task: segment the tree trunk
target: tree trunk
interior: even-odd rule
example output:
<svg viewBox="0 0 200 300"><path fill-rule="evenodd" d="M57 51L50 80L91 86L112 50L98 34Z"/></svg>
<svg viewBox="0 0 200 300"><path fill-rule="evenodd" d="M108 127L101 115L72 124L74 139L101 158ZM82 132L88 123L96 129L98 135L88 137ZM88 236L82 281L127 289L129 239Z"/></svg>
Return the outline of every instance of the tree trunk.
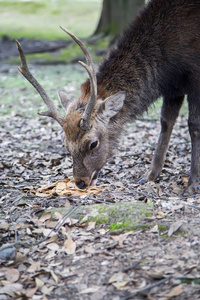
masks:
<svg viewBox="0 0 200 300"><path fill-rule="evenodd" d="M138 12L138 11L142 6L145 2L145 0L104 0L103 3L101 16L98 25L94 34L94 35L101 34L104 36L116 36L117 34L121 34L123 31L134 18Z"/></svg>

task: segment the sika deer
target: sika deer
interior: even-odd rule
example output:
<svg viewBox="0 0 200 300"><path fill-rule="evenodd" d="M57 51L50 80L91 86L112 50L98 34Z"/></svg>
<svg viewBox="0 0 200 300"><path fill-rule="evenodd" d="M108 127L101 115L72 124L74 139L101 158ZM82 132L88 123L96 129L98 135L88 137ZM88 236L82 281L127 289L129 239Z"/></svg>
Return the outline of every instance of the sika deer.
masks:
<svg viewBox="0 0 200 300"><path fill-rule="evenodd" d="M185 95L187 95L189 107L189 116L188 123L192 146L191 170L187 189L187 193L198 192L200 177L200 0L151 0L140 13L99 66L97 73L95 73L94 66L89 52L85 45L74 35L67 30L61 27L66 33L70 35L81 48L86 58L87 64L80 62L89 74L89 78L81 87L81 94L79 99L70 104L66 93L60 92L60 99L63 106L66 110L66 117L61 116L57 111L53 103L39 84L29 72L23 51L18 42L18 47L23 65L19 70L40 94L49 110L39 114L53 118L62 126L65 136L65 144L73 158L73 172L76 183L79 188L84 188L95 183L99 172L115 148L121 131L125 122L132 120L143 113L158 97L163 96L163 103L161 115L161 131L150 169L145 176L145 180L155 180L163 166L171 133Z"/></svg>

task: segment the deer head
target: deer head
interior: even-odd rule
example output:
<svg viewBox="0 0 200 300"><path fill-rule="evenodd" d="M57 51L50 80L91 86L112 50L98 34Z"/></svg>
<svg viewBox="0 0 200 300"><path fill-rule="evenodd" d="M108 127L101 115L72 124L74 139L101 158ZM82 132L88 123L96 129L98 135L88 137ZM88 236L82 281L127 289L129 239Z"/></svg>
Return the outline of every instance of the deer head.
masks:
<svg viewBox="0 0 200 300"><path fill-rule="evenodd" d="M67 94L61 91L59 93L59 98L62 105L66 112L65 117L59 113L51 99L48 96L43 88L29 71L24 53L19 42L16 41L22 64L18 69L26 79L30 82L40 95L48 108L47 111L38 113L38 114L54 118L60 125L64 132L64 144L72 156L73 160L73 173L76 184L79 188L85 188L96 183L98 174L110 155L111 149L109 131L109 121L114 116L122 109L126 95L125 92L119 92L113 95L106 93L103 97L98 95L97 90L97 80L94 65L90 53L84 43L68 30L60 26L62 30L72 37L82 50L85 56L87 64L80 61L78 62L88 71L89 79L82 86L82 92L80 98L70 104Z"/></svg>

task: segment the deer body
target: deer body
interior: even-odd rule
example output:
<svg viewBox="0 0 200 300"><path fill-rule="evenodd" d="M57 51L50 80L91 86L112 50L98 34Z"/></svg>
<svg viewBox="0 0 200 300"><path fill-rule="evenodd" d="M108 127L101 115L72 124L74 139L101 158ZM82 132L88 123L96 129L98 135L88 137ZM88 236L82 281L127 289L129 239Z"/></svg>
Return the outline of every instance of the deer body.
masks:
<svg viewBox="0 0 200 300"><path fill-rule="evenodd" d="M200 0L151 0L141 12L100 65L95 77L94 70L82 63L88 72L90 78L82 85L80 98L70 104L66 94L60 92L60 99L66 110L66 115L61 122L65 136L65 143L73 158L73 166L74 176L78 187L84 188L95 183L99 172L115 148L124 124L140 115L159 97L163 96L163 104L161 114L161 131L150 169L142 180L155 180L162 168L168 146L171 133L185 95L188 99L189 113L188 124L191 137L192 149L191 171L187 189L189 193L197 192L200 178L200 16ZM88 111L88 107L91 103L91 97L95 98L92 108ZM64 29L78 43L77 38ZM87 112L89 117L85 118ZM84 123L87 118L86 126Z"/></svg>

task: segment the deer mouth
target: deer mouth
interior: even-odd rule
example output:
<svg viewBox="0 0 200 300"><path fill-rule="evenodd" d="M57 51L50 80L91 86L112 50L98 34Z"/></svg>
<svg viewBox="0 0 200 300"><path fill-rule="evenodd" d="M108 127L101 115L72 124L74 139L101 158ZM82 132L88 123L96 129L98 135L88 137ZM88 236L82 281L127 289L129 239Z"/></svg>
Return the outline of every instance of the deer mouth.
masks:
<svg viewBox="0 0 200 300"><path fill-rule="evenodd" d="M98 176L98 172L96 171L95 170L92 174L91 179L89 185L89 186L96 185L97 178Z"/></svg>
<svg viewBox="0 0 200 300"><path fill-rule="evenodd" d="M82 179L78 178L75 182L76 186L80 189L86 189L87 187L96 185L96 183L98 175L98 171L94 171L92 174L90 181L89 182L88 178L84 178Z"/></svg>

